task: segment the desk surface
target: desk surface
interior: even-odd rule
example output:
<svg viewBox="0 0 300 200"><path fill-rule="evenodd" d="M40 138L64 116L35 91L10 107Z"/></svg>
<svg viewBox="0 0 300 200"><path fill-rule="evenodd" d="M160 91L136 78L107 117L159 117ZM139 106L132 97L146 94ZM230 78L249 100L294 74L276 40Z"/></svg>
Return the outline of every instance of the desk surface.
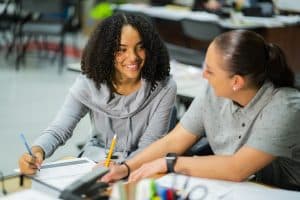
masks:
<svg viewBox="0 0 300 200"><path fill-rule="evenodd" d="M0 182L0 188L3 188L3 184L4 182L4 187L8 194L13 193L19 191L23 191L21 190L27 189L31 187L31 183L32 183L30 179L26 177L23 177L23 185L21 185L21 176L17 175L7 175L9 176L5 176L3 181ZM1 198L1 193L0 196Z"/></svg>
<svg viewBox="0 0 300 200"><path fill-rule="evenodd" d="M211 21L215 22L219 24L224 28L231 29L245 28L249 29L256 28L272 27L273 28L278 27L282 27L287 25L296 24L300 22L300 16L282 16L278 15L273 17L265 18L267 17L252 17L244 16L240 13L236 14L233 14L233 18L226 19L222 19L218 17L218 16L214 14L201 11L192 11L184 9L178 9L170 8L166 6L152 6L144 4L123 4L116 8L121 11L136 12L143 13L151 17L160 18L170 20L179 21L184 18L189 18L201 21Z"/></svg>
<svg viewBox="0 0 300 200"><path fill-rule="evenodd" d="M229 200L236 199L248 199L246 200L254 199L258 200L269 199L277 200L286 199L293 200L300 199L300 192L286 190L268 187L264 185L259 184L250 182L235 182L212 179L199 178L195 177L189 177L184 175L176 174L168 174L164 176L160 174L153 177L152 178L157 180L155 182L161 186L170 188L174 188L180 191L189 192L195 187L202 187L206 188L207 192L207 197L204 199L225 199ZM31 195L38 195L44 199L57 199L47 193L41 192L38 190L24 190L31 187L31 180L25 177L23 186L19 186L19 176L14 176L11 178L4 178L5 187L9 194L13 194L6 199L28 199L32 200ZM112 196L120 194L120 192L115 190L119 190L121 185L123 185L127 196L134 197L138 196L136 193L138 189L145 189L145 187L139 188L137 184L140 184L141 182L136 183L122 184L125 182L120 182L113 185L111 193ZM138 191L143 193L143 197L148 194L146 190ZM148 181L145 178L142 182ZM2 187L2 182L0 182L0 186ZM203 192L201 189L197 192ZM13 193L18 191L22 193ZM194 194L198 195L196 190ZM33 199L39 199L38 197ZM127 198L130 199L135 199L133 198ZM147 184L149 185L149 180Z"/></svg>

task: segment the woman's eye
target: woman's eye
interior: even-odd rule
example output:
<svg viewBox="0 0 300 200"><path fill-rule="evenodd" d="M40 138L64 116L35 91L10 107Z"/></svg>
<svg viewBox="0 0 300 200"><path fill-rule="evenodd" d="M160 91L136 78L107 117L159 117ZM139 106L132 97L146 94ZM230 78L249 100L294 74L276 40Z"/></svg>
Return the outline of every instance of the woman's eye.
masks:
<svg viewBox="0 0 300 200"><path fill-rule="evenodd" d="M136 47L138 48L136 49L140 50L144 49L144 46L142 45L140 45Z"/></svg>
<svg viewBox="0 0 300 200"><path fill-rule="evenodd" d="M206 73L208 74L212 74L212 72L206 69Z"/></svg>

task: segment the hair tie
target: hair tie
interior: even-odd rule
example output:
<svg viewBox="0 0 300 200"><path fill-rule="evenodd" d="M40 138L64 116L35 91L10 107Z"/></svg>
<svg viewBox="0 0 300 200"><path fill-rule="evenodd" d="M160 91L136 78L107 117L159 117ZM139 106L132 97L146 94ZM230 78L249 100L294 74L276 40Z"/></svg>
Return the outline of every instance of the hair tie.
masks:
<svg viewBox="0 0 300 200"><path fill-rule="evenodd" d="M122 179L128 179L128 178L130 175L131 171L129 165L124 161L120 163L120 164L125 166L127 169L127 175Z"/></svg>

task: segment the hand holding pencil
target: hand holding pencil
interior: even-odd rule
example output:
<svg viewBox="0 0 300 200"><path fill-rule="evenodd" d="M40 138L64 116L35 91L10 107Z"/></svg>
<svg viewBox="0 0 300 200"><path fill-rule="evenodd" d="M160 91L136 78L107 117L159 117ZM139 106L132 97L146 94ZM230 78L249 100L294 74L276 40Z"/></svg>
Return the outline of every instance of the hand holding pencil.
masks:
<svg viewBox="0 0 300 200"><path fill-rule="evenodd" d="M115 134L112 140L111 144L107 157L105 161L105 167L109 167L111 160L111 159L114 149L116 143L117 135Z"/></svg>
<svg viewBox="0 0 300 200"><path fill-rule="evenodd" d="M43 161L44 153L43 149L42 148L37 146L32 146L34 147L30 148L23 134L20 135L23 142L27 151L27 153L25 153L20 157L19 162L19 166L21 173L26 174L35 174L36 172L40 167Z"/></svg>

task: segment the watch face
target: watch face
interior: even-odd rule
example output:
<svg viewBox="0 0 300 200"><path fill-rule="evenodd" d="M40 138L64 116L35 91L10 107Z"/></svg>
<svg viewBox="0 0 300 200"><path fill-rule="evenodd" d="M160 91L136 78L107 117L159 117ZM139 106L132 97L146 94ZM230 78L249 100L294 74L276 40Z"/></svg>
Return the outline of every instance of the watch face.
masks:
<svg viewBox="0 0 300 200"><path fill-rule="evenodd" d="M177 158L173 157L166 157L167 160L175 160Z"/></svg>
<svg viewBox="0 0 300 200"><path fill-rule="evenodd" d="M169 153L166 155L166 159L170 160L168 159L172 160L175 160L177 156L176 153Z"/></svg>

